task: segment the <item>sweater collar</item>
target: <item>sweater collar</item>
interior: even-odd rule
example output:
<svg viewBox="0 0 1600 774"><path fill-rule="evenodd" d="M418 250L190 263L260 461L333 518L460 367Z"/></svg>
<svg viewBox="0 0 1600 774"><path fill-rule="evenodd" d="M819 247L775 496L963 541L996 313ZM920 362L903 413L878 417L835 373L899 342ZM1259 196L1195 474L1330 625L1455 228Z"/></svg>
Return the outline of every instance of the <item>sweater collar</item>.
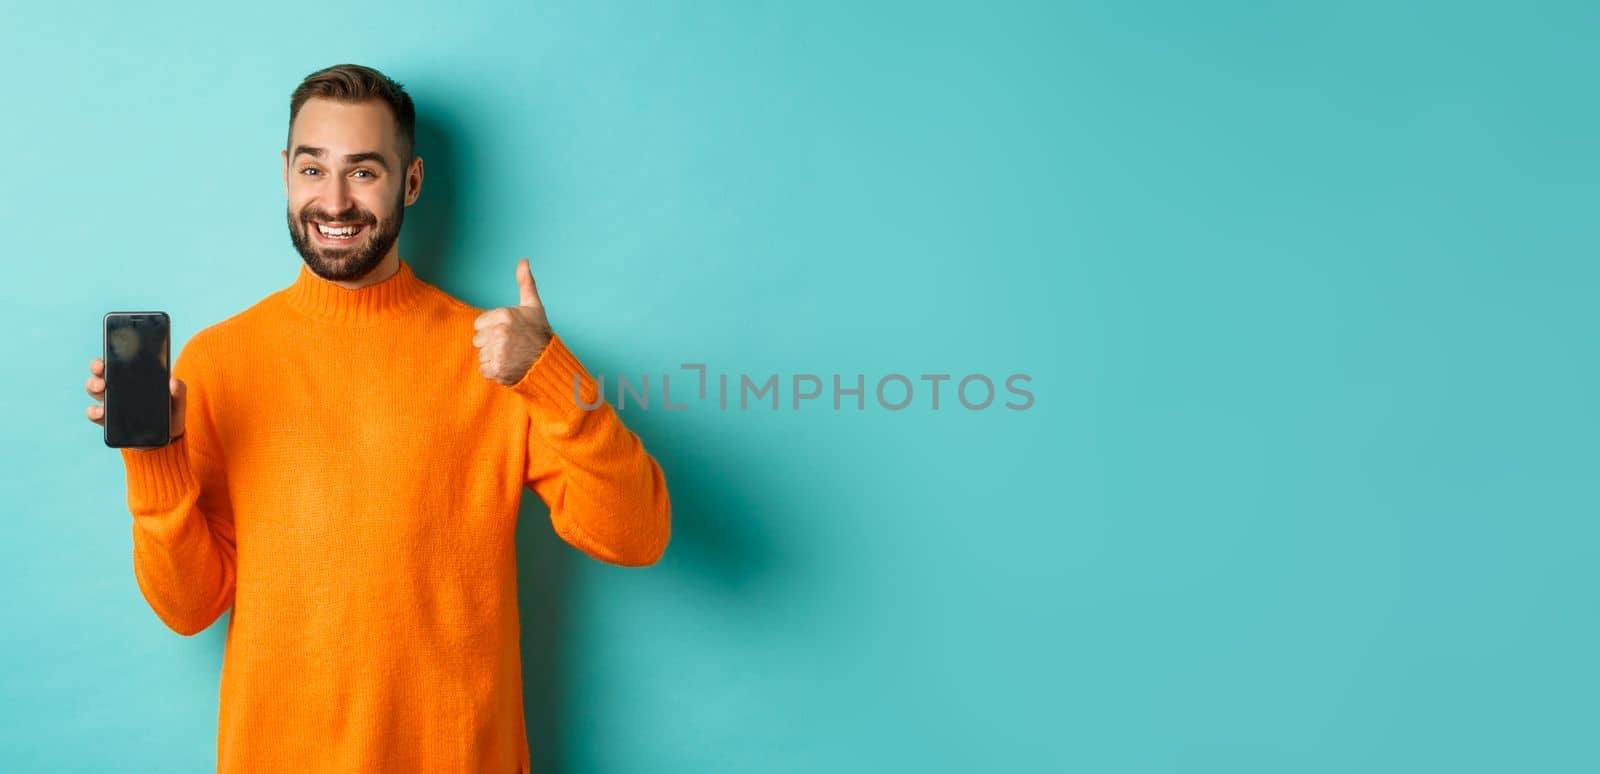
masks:
<svg viewBox="0 0 1600 774"><path fill-rule="evenodd" d="M409 309L423 296L428 284L416 276L405 259L400 259L399 267L395 274L375 284L351 290L319 277L302 261L295 281L284 290L284 300L298 311L314 319L339 325L369 325L396 318Z"/></svg>

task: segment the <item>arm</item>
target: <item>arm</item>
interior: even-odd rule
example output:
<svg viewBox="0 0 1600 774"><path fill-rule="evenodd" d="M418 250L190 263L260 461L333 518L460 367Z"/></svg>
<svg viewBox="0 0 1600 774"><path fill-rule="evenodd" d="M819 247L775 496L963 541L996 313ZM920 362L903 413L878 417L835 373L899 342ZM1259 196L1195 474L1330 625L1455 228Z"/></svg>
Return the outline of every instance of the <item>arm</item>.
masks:
<svg viewBox="0 0 1600 774"><path fill-rule="evenodd" d="M583 404L594 405L600 387L557 335L553 337L520 381L510 387L521 397L530 417L526 482L549 506L553 525L560 538L599 561L625 566L647 566L660 560L671 537L670 503L662 469L607 402L586 410L574 400L574 377L578 377Z"/></svg>
<svg viewBox="0 0 1600 774"><path fill-rule="evenodd" d="M236 554L233 521L210 412L211 398L204 383L190 369L187 346L174 366L174 376L184 383L186 402L183 434L166 446L154 449L121 448L127 476L128 502L133 518L133 562L136 581L151 608L168 627L187 637L205 629L232 606L235 586Z"/></svg>

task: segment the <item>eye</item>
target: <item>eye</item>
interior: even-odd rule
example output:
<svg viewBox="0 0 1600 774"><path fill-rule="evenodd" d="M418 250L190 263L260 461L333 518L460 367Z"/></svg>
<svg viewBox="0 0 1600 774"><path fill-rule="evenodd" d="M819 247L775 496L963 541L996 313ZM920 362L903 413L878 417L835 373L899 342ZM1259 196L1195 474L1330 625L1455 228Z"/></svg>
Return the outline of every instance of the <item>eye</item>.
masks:
<svg viewBox="0 0 1600 774"><path fill-rule="evenodd" d="M300 170L302 175L306 175L308 173L315 173L319 171L312 167L307 167Z"/></svg>
<svg viewBox="0 0 1600 774"><path fill-rule="evenodd" d="M352 174L365 174L370 177L374 176L369 170L361 169Z"/></svg>

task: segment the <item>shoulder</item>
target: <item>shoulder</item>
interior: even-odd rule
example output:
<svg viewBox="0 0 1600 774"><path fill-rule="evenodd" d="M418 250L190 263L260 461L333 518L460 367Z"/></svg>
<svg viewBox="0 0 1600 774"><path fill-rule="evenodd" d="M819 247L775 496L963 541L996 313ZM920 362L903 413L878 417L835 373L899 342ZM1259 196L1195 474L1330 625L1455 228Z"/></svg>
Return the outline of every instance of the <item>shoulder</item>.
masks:
<svg viewBox="0 0 1600 774"><path fill-rule="evenodd" d="M491 309L477 306L457 298L442 290L436 290L430 306L431 323L440 329L459 333L465 331L469 343L477 319Z"/></svg>
<svg viewBox="0 0 1600 774"><path fill-rule="evenodd" d="M250 352L254 340L258 335L272 295L228 317L202 327L185 342L174 364L174 374L185 379L213 371L222 364L230 360L229 352Z"/></svg>
<svg viewBox="0 0 1600 774"><path fill-rule="evenodd" d="M487 309L477 307L458 298L441 289L435 288L435 295L446 316L473 319L484 313Z"/></svg>

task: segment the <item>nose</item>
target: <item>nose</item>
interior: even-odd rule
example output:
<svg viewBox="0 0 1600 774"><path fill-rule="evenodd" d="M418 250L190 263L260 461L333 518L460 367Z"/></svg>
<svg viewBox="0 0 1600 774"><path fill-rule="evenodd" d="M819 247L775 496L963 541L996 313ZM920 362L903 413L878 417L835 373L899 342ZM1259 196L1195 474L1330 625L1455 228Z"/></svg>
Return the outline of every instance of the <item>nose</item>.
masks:
<svg viewBox="0 0 1600 774"><path fill-rule="evenodd" d="M353 203L348 181L338 176L326 190L327 199L324 203L329 215L333 217L341 217L348 211Z"/></svg>

